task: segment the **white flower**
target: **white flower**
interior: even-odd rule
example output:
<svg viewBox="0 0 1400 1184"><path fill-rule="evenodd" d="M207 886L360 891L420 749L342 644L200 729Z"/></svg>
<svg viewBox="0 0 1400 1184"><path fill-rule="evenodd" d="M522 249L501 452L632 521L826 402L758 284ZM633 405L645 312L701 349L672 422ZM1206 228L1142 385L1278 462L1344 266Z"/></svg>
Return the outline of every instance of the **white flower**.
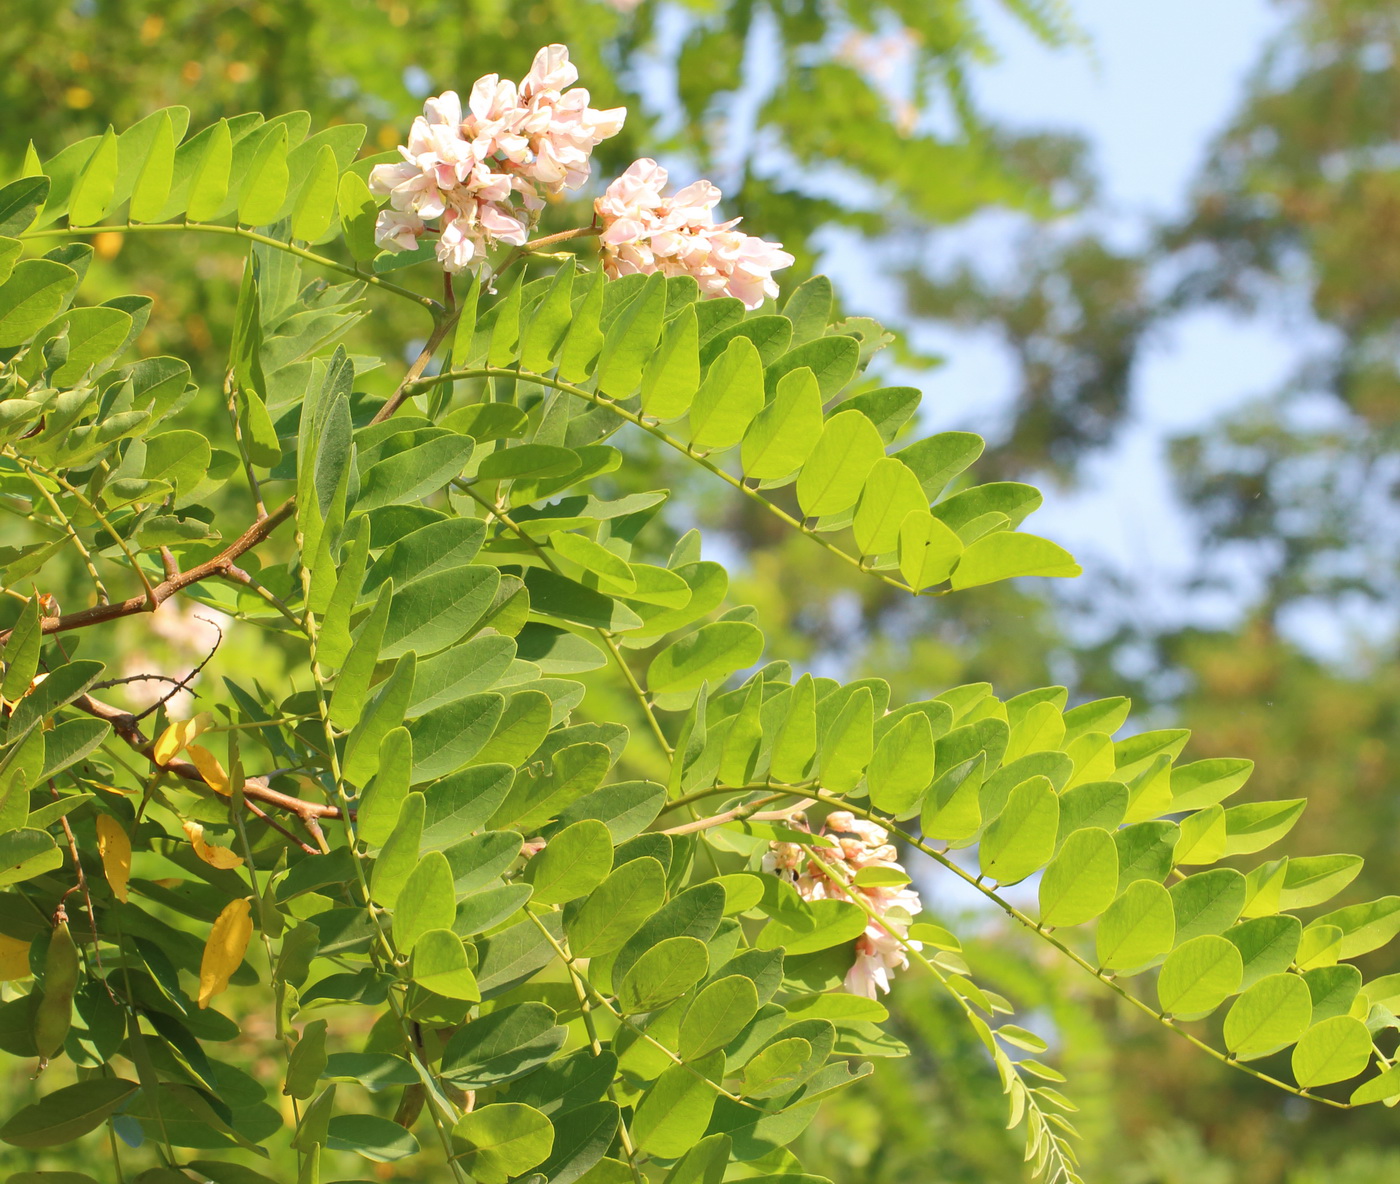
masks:
<svg viewBox="0 0 1400 1184"><path fill-rule="evenodd" d="M484 262L492 245L523 245L546 196L579 187L588 179L591 152L598 143L621 130L626 109L591 109L589 91L571 86L578 78L565 46L549 45L537 52L529 74L517 85L492 73L475 81L465 107L454 90L428 99L399 151L403 161L373 168L368 185L373 193L389 197L389 209L381 212L376 224L376 242L386 250L412 250L424 233L438 233L437 256L446 271L455 272ZM435 228L426 224L441 219Z"/></svg>
<svg viewBox="0 0 1400 1184"><path fill-rule="evenodd" d="M826 899L854 900L868 911L869 922L855 944L855 959L843 983L848 992L874 998L881 992L888 993L892 973L908 967L908 951L922 949L921 943L907 937L912 918L923 909L918 893L908 884L854 887L851 882L862 868L877 867L903 872L894 847L887 842L889 832L871 821L855 818L850 811L833 811L827 818L825 830L836 846L816 848L820 861L809 857L799 844L774 841L762 861L763 870L788 880L803 899L812 901Z"/></svg>
<svg viewBox="0 0 1400 1184"><path fill-rule="evenodd" d="M722 195L714 185L701 179L668 198L663 195L668 173L652 159L636 161L594 204L603 228L604 268L610 276L657 272L695 277L705 297L735 296L752 310L779 293L771 272L791 265L795 259L778 245L734 230L740 219L715 224L713 212Z"/></svg>

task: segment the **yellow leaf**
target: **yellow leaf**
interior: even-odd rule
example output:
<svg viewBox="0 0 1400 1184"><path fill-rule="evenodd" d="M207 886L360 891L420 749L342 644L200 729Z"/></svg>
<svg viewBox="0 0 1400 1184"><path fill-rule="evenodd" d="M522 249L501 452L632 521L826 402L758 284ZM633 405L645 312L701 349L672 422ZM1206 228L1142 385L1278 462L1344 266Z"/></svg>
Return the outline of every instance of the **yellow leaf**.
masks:
<svg viewBox="0 0 1400 1184"><path fill-rule="evenodd" d="M217 792L227 796L230 792L230 783L227 773L212 752L202 746L190 744L187 749L188 756L208 785Z"/></svg>
<svg viewBox="0 0 1400 1184"><path fill-rule="evenodd" d="M198 1004L201 1009L206 1008L214 997L226 990L231 976L241 964L253 931L250 902L246 899L237 899L225 906L215 921L205 946L201 962Z"/></svg>
<svg viewBox="0 0 1400 1184"><path fill-rule="evenodd" d="M29 958L30 943L16 939L4 934L0 934L0 981L12 981L29 977L31 973Z"/></svg>
<svg viewBox="0 0 1400 1184"><path fill-rule="evenodd" d="M115 818L105 814L98 814L96 824L99 853L106 878L116 899L124 903L128 900L128 883L130 875L132 852L129 838L125 830Z"/></svg>
<svg viewBox="0 0 1400 1184"><path fill-rule="evenodd" d="M203 836L203 826L197 822L184 821L183 828L198 857L211 866L226 870L243 865L243 859L230 849L206 842Z"/></svg>
<svg viewBox="0 0 1400 1184"><path fill-rule="evenodd" d="M198 713L193 719L170 723L155 743L153 750L153 758L157 764L163 766L169 763L201 733L209 728L213 722L211 713Z"/></svg>

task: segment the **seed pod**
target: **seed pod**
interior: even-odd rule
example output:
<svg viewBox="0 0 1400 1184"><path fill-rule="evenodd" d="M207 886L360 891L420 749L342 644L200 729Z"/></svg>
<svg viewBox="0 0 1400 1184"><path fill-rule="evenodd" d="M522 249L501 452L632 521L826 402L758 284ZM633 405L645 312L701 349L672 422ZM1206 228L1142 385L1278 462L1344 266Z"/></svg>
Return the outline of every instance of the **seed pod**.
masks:
<svg viewBox="0 0 1400 1184"><path fill-rule="evenodd" d="M61 1049L71 1026L73 999L78 984L80 967L77 949L66 921L60 921L54 928L46 954L43 992L35 1013L35 1044L42 1062L46 1062Z"/></svg>

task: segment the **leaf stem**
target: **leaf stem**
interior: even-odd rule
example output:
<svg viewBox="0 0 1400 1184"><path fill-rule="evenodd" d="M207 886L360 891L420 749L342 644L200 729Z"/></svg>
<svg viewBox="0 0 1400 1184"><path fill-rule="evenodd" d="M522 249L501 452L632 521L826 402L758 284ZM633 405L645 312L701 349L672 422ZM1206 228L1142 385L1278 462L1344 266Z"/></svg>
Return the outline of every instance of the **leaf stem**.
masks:
<svg viewBox="0 0 1400 1184"><path fill-rule="evenodd" d="M217 234L242 238L281 250L330 270L336 271L377 288L393 293L431 311L442 308L438 301L386 280L379 276L339 262L301 247L243 227L199 222L182 221L174 223L113 224L81 227L58 227L28 232L20 236L21 240L61 237L80 237L106 233L132 233L191 232Z"/></svg>
<svg viewBox="0 0 1400 1184"><path fill-rule="evenodd" d="M478 367L445 372L414 381L403 391L405 397L444 382L473 378L506 377L550 387L582 399L597 407L605 408L627 422L635 425L719 478L784 523L808 537L852 567L906 593L922 595L945 595L943 592L917 593L905 582L866 566L859 557L847 552L781 508L704 456L698 455L684 443L641 415L600 394L550 377L521 370L492 367ZM383 408L376 421L385 414Z"/></svg>

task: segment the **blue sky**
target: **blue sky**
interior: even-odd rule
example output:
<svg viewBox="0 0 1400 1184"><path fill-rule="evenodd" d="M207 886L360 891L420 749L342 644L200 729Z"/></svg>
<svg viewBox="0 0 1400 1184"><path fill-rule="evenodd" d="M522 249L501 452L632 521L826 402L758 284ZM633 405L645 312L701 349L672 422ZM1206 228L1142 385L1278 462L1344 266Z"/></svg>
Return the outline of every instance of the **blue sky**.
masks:
<svg viewBox="0 0 1400 1184"><path fill-rule="evenodd" d="M1102 227L1118 241L1137 242L1147 221L1180 212L1214 134L1225 124L1241 99L1250 72L1281 19L1275 6L1263 0L1184 0L1168 5L1129 0L1075 0L1072 7L1091 42L1087 49L1050 50L1038 44L1008 17L993 14L986 26L1003 59L975 76L975 91L986 112L1013 125L1070 129L1087 136L1103 194ZM1297 333L1280 325L1211 311L1182 317L1149 343L1136 376L1133 417L1113 448L1089 462L1080 491L1046 489L1046 505L1027 526L1068 545L1086 566L1130 571L1145 589L1137 609L1159 624L1190 617L1227 623L1239 608L1232 598L1193 598L1188 611L1171 587L1196 570L1201 555L1189 522L1176 505L1164 459L1168 441L1277 386L1296 367L1301 347ZM949 364L924 380L931 427L978 427L1011 394L1012 371L996 339L954 331L925 337L920 343L945 354ZM1335 621L1309 621L1305 632L1317 648L1334 651L1344 640Z"/></svg>

